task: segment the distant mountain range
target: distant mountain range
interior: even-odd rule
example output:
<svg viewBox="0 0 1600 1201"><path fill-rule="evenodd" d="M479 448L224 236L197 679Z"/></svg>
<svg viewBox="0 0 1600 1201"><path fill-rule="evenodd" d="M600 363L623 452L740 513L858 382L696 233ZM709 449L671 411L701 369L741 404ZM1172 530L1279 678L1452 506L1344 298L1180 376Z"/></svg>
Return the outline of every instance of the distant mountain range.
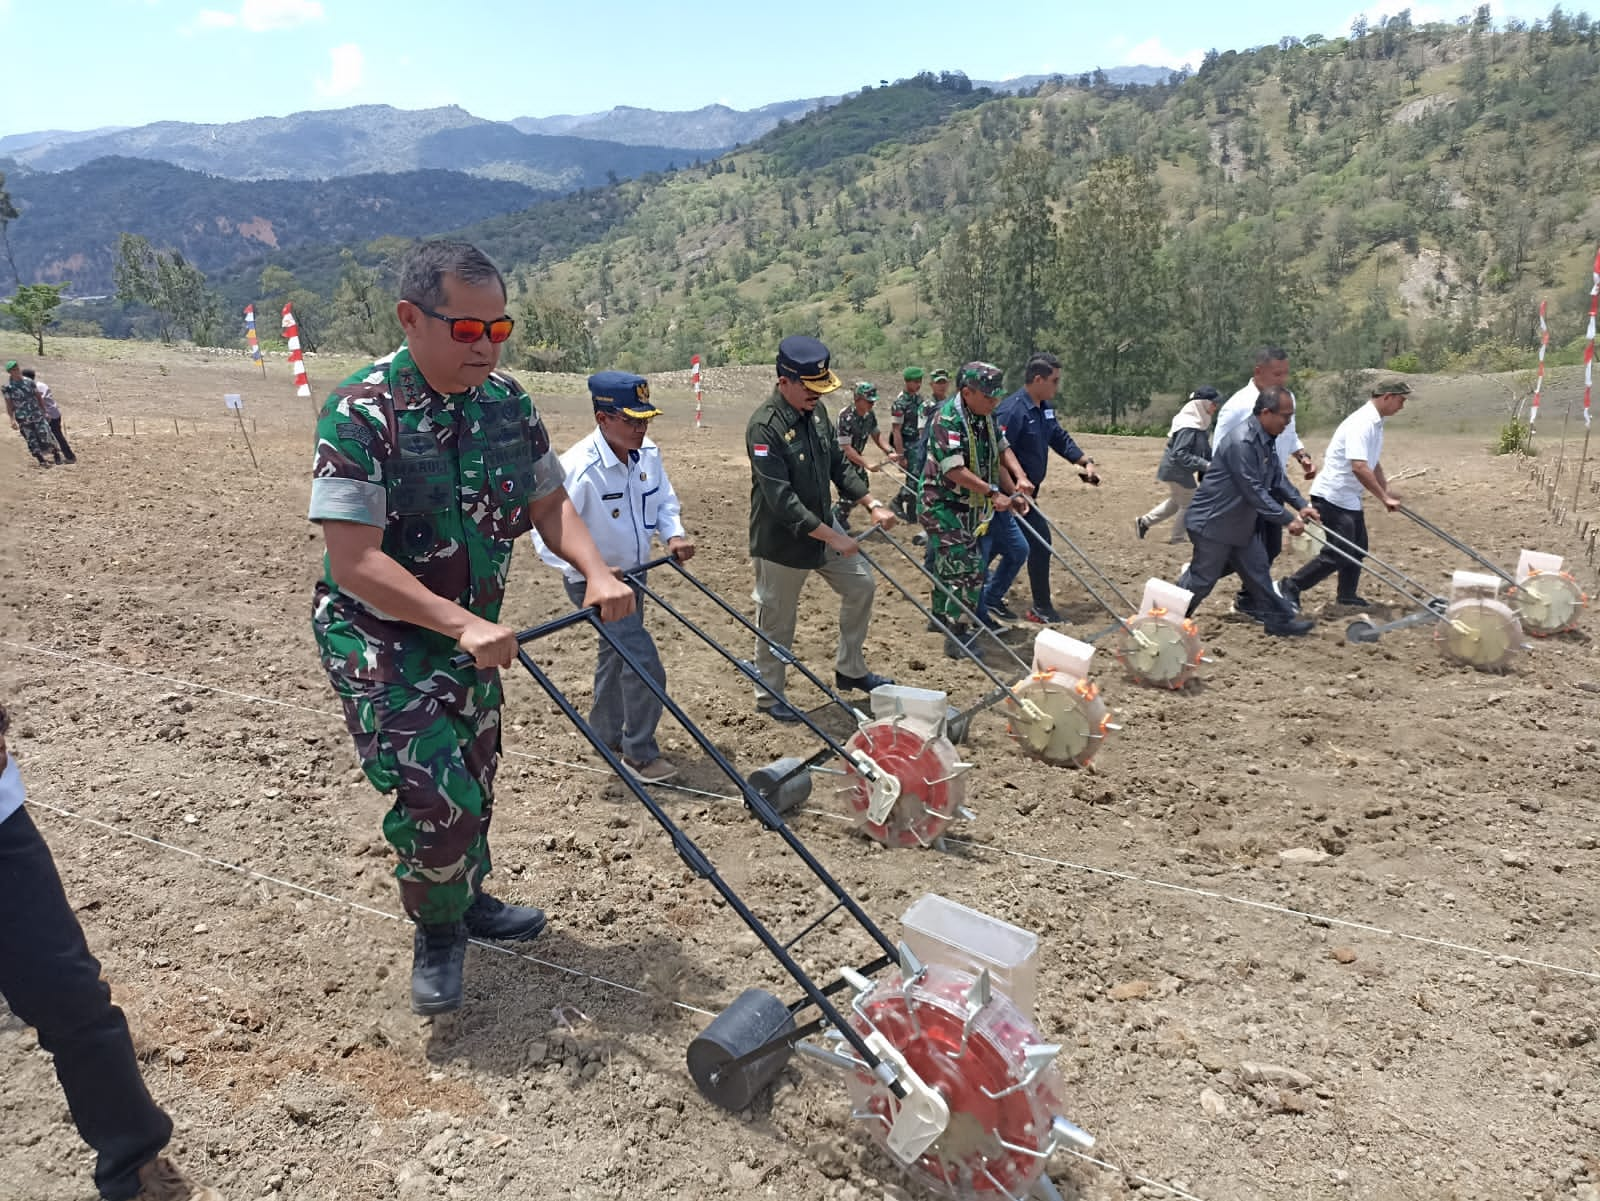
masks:
<svg viewBox="0 0 1600 1201"><path fill-rule="evenodd" d="M456 106L414 111L370 105L216 125L164 122L94 134L13 135L7 154L19 163L38 171L65 171L107 156L159 160L190 170L237 180L320 179L384 172L446 170L516 182L545 191L563 191L603 184L610 176L627 177L665 168L686 158L682 148L523 132L507 123L484 120Z"/></svg>

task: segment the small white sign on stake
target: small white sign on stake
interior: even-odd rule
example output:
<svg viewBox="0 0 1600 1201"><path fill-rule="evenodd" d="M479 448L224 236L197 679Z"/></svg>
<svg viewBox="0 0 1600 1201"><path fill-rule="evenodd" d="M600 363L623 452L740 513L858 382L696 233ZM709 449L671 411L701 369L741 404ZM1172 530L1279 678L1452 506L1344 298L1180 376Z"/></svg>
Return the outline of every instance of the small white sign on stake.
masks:
<svg viewBox="0 0 1600 1201"><path fill-rule="evenodd" d="M243 405L243 399L241 394L224 394L225 405L229 410L242 411Z"/></svg>

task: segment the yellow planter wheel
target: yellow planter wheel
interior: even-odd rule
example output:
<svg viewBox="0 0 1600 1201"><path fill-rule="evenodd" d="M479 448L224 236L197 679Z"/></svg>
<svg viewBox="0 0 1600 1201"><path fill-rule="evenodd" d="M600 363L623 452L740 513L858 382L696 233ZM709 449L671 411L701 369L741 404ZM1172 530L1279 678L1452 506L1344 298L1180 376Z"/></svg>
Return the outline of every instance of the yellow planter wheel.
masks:
<svg viewBox="0 0 1600 1201"><path fill-rule="evenodd" d="M1547 637L1566 632L1575 628L1589 600L1574 576L1566 572L1534 572L1515 588L1511 598L1525 632L1538 637Z"/></svg>
<svg viewBox="0 0 1600 1201"><path fill-rule="evenodd" d="M1197 627L1193 621L1158 607L1127 619L1124 628L1119 629L1115 655L1137 682L1180 690L1195 673L1202 661L1203 649Z"/></svg>
<svg viewBox="0 0 1600 1201"><path fill-rule="evenodd" d="M1013 688L1018 699L1029 703L1037 709L1037 716L1013 706L1008 718L1009 733L1029 756L1057 766L1085 766L1092 760L1114 728L1113 715L1094 684L1056 671L1043 671L1029 676Z"/></svg>
<svg viewBox="0 0 1600 1201"><path fill-rule="evenodd" d="M1487 671L1505 670L1509 665L1511 656L1524 648L1523 630L1516 613L1502 601L1477 597L1452 601L1435 628L1434 638L1441 651L1447 658Z"/></svg>

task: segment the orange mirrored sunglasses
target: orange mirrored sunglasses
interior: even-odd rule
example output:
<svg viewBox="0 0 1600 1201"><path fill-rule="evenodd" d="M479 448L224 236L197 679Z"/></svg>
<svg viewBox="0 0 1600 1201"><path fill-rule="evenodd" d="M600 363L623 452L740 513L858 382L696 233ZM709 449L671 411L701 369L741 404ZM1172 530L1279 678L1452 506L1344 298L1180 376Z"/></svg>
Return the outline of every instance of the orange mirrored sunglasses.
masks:
<svg viewBox="0 0 1600 1201"><path fill-rule="evenodd" d="M492 343L502 343L508 339L516 323L508 315L486 322L481 319L461 317L449 317L417 304L416 308L426 316L447 323L453 340L459 343L472 344L485 337Z"/></svg>

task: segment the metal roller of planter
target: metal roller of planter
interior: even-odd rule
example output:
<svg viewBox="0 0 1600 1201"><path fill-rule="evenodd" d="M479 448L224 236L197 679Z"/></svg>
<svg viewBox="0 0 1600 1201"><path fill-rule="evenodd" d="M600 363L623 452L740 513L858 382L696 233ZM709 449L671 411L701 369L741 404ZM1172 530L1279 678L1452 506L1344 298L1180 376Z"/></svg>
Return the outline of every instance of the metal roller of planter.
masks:
<svg viewBox="0 0 1600 1201"><path fill-rule="evenodd" d="M1444 656L1483 671L1501 671L1507 669L1511 655L1527 648L1516 613L1495 595L1499 585L1497 577L1458 572L1453 576L1451 597L1429 596L1429 589L1396 567L1377 558L1337 532L1322 526L1329 552L1356 565L1418 607L1417 611L1393 622L1378 625L1365 615L1347 625L1346 640L1358 643L1376 642L1384 633L1416 625L1438 623L1433 639Z"/></svg>
<svg viewBox="0 0 1600 1201"><path fill-rule="evenodd" d="M518 633L518 660L669 837L681 861L716 891L801 991L792 1003L760 988L746 989L692 1040L685 1059L700 1094L730 1113L746 1109L774 1083L795 1052L845 1073L852 1119L907 1172L942 1197L973 1201L1060 1196L1045 1173L1056 1150L1092 1148L1094 1139L1061 1114L1067 1090L1055 1065L1061 1046L1045 1040L1030 1013L1038 940L1031 933L931 894L919 898L901 918L902 938L893 941L812 854L766 797L746 779L605 626L594 609L584 609ZM522 645L584 623L592 627L736 787L749 811L801 861L834 903L785 942L779 938L720 875L708 857L624 765ZM875 955L865 965L840 967L837 980L821 985L795 959L792 948L843 909ZM833 1001L841 992L849 994L847 1013Z"/></svg>
<svg viewBox="0 0 1600 1201"><path fill-rule="evenodd" d="M668 566L768 647L779 661L797 670L850 718L856 730L842 743L829 734L811 715L781 694L773 692L824 745L812 757L783 757L749 774L749 781L783 813L791 812L809 797L812 787L811 771L824 761L837 756L844 764L846 808L860 829L885 846L933 846L953 820L973 816L965 806L965 775L973 765L962 761L944 731L943 712L864 714L797 658L792 651L763 633L759 627L670 555L624 573L624 578L754 683L770 690L754 664L737 656L650 586L648 572Z"/></svg>
<svg viewBox="0 0 1600 1201"><path fill-rule="evenodd" d="M1399 512L1491 572L1507 585L1506 600L1516 612L1524 631L1538 637L1549 637L1575 629L1589 599L1576 578L1564 570L1562 557L1524 549L1521 553L1516 574L1509 573L1468 544L1458 539L1403 504Z"/></svg>
<svg viewBox="0 0 1600 1201"><path fill-rule="evenodd" d="M1060 563L1113 620L1114 625L1088 639L1091 643L1113 630L1118 634L1115 656L1137 683L1177 690L1182 689L1203 664L1207 663L1197 625L1186 613L1189 594L1162 580L1148 581L1143 602L1137 609L1111 578L1038 505L1033 506L1054 536L1068 546L1103 582L1131 615L1125 619L1055 547L1021 518L1016 523L1032 541Z"/></svg>
<svg viewBox="0 0 1600 1201"><path fill-rule="evenodd" d="M1028 662L983 623L957 595L884 530L874 526L859 541L877 537L904 557L937 590L945 592L974 626L977 632L962 640L869 553L861 549L863 560L960 647L962 655L978 667L997 687L946 722L949 735L957 744L966 737L975 714L1008 701L1008 733L1026 754L1056 766L1085 766L1094 758L1110 734L1120 729L1096 686L1081 675L1069 675L1055 662L1040 663L1037 638L1034 663ZM1002 680L976 650L977 639L987 637L1026 674L1015 686ZM1081 659L1069 654L1068 661Z"/></svg>

